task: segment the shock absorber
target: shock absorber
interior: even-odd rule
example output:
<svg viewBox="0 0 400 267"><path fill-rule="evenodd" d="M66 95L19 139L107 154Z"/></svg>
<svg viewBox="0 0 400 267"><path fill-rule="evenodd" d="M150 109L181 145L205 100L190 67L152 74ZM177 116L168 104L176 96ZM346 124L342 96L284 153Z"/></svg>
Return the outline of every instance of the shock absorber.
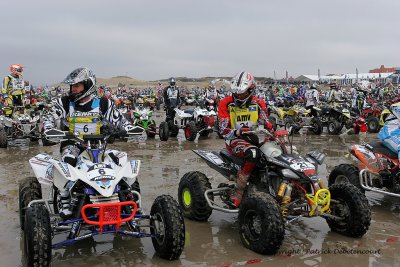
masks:
<svg viewBox="0 0 400 267"><path fill-rule="evenodd" d="M291 199L291 195L292 187L286 182L282 182L280 185L278 192L278 196L282 197L281 198L282 214L284 218L288 215L288 208L285 206L290 203Z"/></svg>

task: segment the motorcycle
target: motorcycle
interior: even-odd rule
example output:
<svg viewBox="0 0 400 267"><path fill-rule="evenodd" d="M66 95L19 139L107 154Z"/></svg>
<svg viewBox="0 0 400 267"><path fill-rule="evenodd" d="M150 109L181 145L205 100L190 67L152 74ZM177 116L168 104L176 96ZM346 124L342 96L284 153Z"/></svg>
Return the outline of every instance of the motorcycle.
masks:
<svg viewBox="0 0 400 267"><path fill-rule="evenodd" d="M156 198L151 208L150 215L143 212L138 178L141 160L128 160L127 153L107 148L107 140L109 136L97 135L87 135L80 137L71 133L52 129L45 132L46 138L53 142L66 141L78 142L84 150L78 157L75 167L44 153L39 154L28 160L36 176L23 179L19 184L19 212L21 228L24 232L26 262L28 266L50 266L52 248L71 245L80 240L103 234L125 235L140 238L148 237L152 239L153 246L158 256L170 260L178 259L184 247L185 235L185 228L182 214L175 200L167 195L162 195ZM71 216L66 218L60 215L59 211L62 205L61 189L69 191ZM51 238L65 231L68 235L67 239L61 242L53 243ZM41 185L50 187L50 194L48 198L43 198Z"/></svg>
<svg viewBox="0 0 400 267"><path fill-rule="evenodd" d="M275 254L281 246L285 233L285 225L293 222L303 217L315 217L320 216L326 220L331 230L352 237L361 237L366 233L369 227L371 218L371 211L366 198L356 187L350 184L336 184L327 188L317 174L318 165L322 165L325 155L316 151L311 152L304 156L298 155L288 137L288 130L271 133L263 128L249 133L249 139L260 148L261 156L251 174L247 188L244 192L242 202L238 208L232 205L229 198L234 193L234 185L222 183L213 189L209 179L205 174L197 171L188 172L180 180L178 191L178 201L185 217L198 221L207 221L214 209L227 213L238 213L240 239L245 247L262 254ZM192 150L213 169L221 174L230 181L234 181L245 160L234 156L224 149L219 152L200 150Z"/></svg>

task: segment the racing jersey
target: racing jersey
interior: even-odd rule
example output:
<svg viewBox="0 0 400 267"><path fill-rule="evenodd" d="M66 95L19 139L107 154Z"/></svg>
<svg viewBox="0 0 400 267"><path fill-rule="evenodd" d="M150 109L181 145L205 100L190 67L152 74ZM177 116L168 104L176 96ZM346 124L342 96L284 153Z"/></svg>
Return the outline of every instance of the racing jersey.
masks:
<svg viewBox="0 0 400 267"><path fill-rule="evenodd" d="M172 108L173 108L177 107L180 103L180 97L178 88L169 86L164 89L164 103L168 106Z"/></svg>
<svg viewBox="0 0 400 267"><path fill-rule="evenodd" d="M318 91L315 89L310 89L306 91L305 95L306 103L306 107L311 106L317 105L315 104L318 103L318 97L319 99Z"/></svg>
<svg viewBox="0 0 400 267"><path fill-rule="evenodd" d="M23 81L22 77L16 78L10 75L9 75L4 78L2 86L2 93L4 94L8 94L9 96L16 95L20 95L25 94L25 88L24 79Z"/></svg>
<svg viewBox="0 0 400 267"><path fill-rule="evenodd" d="M243 127L250 127L257 124L259 120L268 121L265 101L254 96L253 96L249 105L245 107L241 108L236 106L233 99L233 96L228 96L220 101L218 111L218 115L220 132L225 139L228 140L237 138L234 134L235 130L239 129Z"/></svg>
<svg viewBox="0 0 400 267"><path fill-rule="evenodd" d="M67 95L57 99L54 107L55 111L60 118L67 120L68 124L67 126L69 131L77 132L81 135L86 134L99 134L100 132L101 122L106 122L116 127L128 130L131 125L116 108L113 102L104 97L100 98L94 98L88 102L83 104L77 104L71 101Z"/></svg>

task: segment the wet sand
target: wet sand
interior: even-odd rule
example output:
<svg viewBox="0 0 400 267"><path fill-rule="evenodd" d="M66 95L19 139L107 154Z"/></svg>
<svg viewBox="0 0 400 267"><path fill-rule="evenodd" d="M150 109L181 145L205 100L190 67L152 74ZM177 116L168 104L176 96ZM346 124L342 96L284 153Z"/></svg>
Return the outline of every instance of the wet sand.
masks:
<svg viewBox="0 0 400 267"><path fill-rule="evenodd" d="M374 193L366 193L372 209L372 219L370 229L363 238L353 239L331 232L323 218L302 219L286 227L286 233L284 242L278 254L274 256L263 256L246 249L242 245L239 237L236 216L214 211L207 223L194 222L186 219L186 245L179 261L168 262L156 256L150 239L140 239L107 235L81 241L71 247L54 249L52 255L52 266L214 266L239 266L247 264L253 266L400 266L400 199L387 197ZM139 178L145 211L149 213L152 202L159 194L170 194L177 200L178 182L186 172L195 170L203 172L210 178L213 188L226 180L210 168L190 150L201 149L218 150L224 147L224 142L214 133L207 138L196 139L194 143L185 141L182 129L177 138L171 138L166 142L161 142L157 136L155 140L147 140L145 144L116 142L113 146L127 152L130 158L143 160ZM18 211L18 180L32 174L28 161L31 157L41 152L45 152L59 157L59 146L45 147L33 143L29 150L10 148L0 150L0 180L2 184L0 191L0 224L4 227L0 234L0 266L23 266L22 255L23 251L22 234L19 224ZM330 136L324 134L320 136L306 135L295 137L295 144L300 152L320 149L328 155L318 174L325 180L330 171L338 164L352 161L347 152L347 145L343 144L337 136ZM349 144L358 141L357 136L350 136L347 140ZM156 119L157 125L165 115L158 111ZM368 135L367 140L373 140L375 135Z"/></svg>

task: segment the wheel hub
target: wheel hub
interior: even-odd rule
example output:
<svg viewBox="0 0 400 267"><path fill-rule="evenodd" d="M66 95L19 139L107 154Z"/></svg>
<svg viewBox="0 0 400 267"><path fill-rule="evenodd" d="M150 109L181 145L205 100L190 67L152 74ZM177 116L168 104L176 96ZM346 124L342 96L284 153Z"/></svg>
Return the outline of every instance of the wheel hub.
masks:
<svg viewBox="0 0 400 267"><path fill-rule="evenodd" d="M192 200L190 191L186 188L183 191L183 202L185 206L186 207L190 207L191 205Z"/></svg>

